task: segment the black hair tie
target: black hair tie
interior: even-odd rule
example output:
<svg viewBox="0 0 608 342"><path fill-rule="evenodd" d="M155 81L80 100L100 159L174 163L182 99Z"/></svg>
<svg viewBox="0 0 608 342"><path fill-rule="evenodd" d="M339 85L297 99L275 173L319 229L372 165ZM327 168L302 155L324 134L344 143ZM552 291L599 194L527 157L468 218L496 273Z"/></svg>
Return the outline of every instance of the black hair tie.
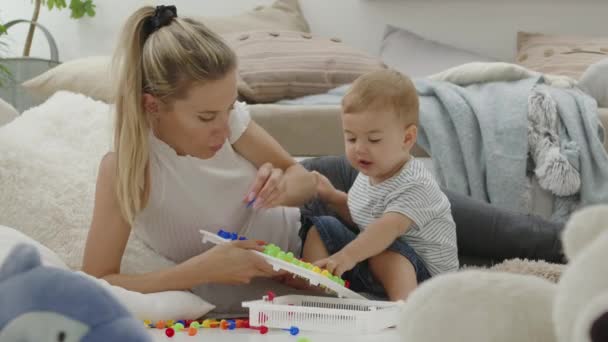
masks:
<svg viewBox="0 0 608 342"><path fill-rule="evenodd" d="M147 18L144 24L144 30L148 36L153 33L157 30L166 25L170 24L173 19L177 17L177 11L175 6L167 6L161 5L157 6L153 15Z"/></svg>

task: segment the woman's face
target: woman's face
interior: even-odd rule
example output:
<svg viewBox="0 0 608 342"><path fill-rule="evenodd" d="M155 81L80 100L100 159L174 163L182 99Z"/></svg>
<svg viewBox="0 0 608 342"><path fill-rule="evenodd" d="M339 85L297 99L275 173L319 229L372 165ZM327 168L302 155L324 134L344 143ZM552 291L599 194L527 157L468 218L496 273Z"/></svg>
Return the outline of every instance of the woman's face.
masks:
<svg viewBox="0 0 608 342"><path fill-rule="evenodd" d="M228 121L230 113L237 98L237 92L236 69L225 75L222 79L207 82L203 84L196 84L191 87L184 98L175 100L170 108L162 109L169 106L158 105L159 111L153 118L153 126L156 136L169 145L180 155L188 155L204 159L212 158L222 147L227 140L230 134Z"/></svg>

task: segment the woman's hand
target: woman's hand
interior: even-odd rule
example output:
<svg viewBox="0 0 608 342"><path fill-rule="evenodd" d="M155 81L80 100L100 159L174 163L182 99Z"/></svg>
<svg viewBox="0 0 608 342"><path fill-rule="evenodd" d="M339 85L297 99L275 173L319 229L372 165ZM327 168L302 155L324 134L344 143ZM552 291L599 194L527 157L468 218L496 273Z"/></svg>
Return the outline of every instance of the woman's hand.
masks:
<svg viewBox="0 0 608 342"><path fill-rule="evenodd" d="M287 191L287 182L285 181L284 172L282 169L273 167L272 163L264 163L259 169L257 173L256 178L247 196L244 200L248 205L252 204L254 209L262 208L265 209L272 208L280 205L284 202Z"/></svg>
<svg viewBox="0 0 608 342"><path fill-rule="evenodd" d="M253 278L260 277L271 277L279 275L273 271L273 267L260 256L255 254L251 250L263 251L262 244L251 240L245 240L243 241L235 241L230 243L218 245L214 247L202 254L193 258L188 261L196 264L195 269L206 269L208 274L203 275L207 282L227 284L248 284Z"/></svg>

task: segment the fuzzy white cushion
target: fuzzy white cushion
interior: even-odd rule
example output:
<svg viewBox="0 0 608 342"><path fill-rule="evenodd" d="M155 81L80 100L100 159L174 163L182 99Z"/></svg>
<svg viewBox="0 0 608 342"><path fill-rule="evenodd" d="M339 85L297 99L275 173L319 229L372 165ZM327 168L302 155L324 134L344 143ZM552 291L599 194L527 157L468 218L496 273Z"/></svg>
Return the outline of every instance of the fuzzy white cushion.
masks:
<svg viewBox="0 0 608 342"><path fill-rule="evenodd" d="M608 230L608 225L605 223L608 218L607 206L602 204L585 207L573 213L562 233L562 237L564 252L568 259L572 260L592 242L597 239L599 235Z"/></svg>
<svg viewBox="0 0 608 342"><path fill-rule="evenodd" d="M155 321L160 320L197 319L213 309L213 306L192 293L185 291L169 291L146 294L130 291L120 287L111 285L107 281L93 277L82 272L76 273L90 279L109 292L136 317L143 320L147 319ZM32 245L39 251L41 259L43 265L69 270L68 268L55 253L33 239L10 227L0 226L0 267L14 246L24 243Z"/></svg>
<svg viewBox="0 0 608 342"><path fill-rule="evenodd" d="M2 99L0 97L0 126L2 126L11 121L19 115L18 111L12 106L8 103Z"/></svg>
<svg viewBox="0 0 608 342"><path fill-rule="evenodd" d="M447 341L470 341L479 342L483 341L502 342L525 341L554 341L553 323L551 319L552 302L556 291L556 285L544 279L533 276L472 270L441 275L424 282L408 298L398 327L402 341L442 342Z"/></svg>
<svg viewBox="0 0 608 342"><path fill-rule="evenodd" d="M582 341L575 338L581 332L577 332L577 325L582 324L581 318L587 310L597 311L597 309L592 309L588 306L595 302L603 295L608 294L608 272L606 272L606 259L608 255L608 226L606 222L608 218L608 206L603 206L603 215L597 210L590 210L570 219L581 222L577 224L567 225L564 237L564 244L569 239L574 239L582 224L591 225L597 225L603 229L594 229L595 236L589 235L590 231L582 231L587 242L574 256L570 256L570 262L563 274L559 283L553 310L553 318L559 342ZM603 218L602 222L597 218ZM574 233L568 231L574 229ZM580 242L584 239L576 239ZM608 309L604 306L604 312Z"/></svg>
<svg viewBox="0 0 608 342"><path fill-rule="evenodd" d="M15 228L54 251L72 269L80 269L86 237L91 222L96 179L100 160L111 148L112 124L110 106L102 102L95 101L82 95L66 92L58 92L42 105L30 109L8 124L0 127L0 206L0 224ZM160 256L145 245L132 234L122 264L122 271L128 273L142 273L174 265L170 261Z"/></svg>

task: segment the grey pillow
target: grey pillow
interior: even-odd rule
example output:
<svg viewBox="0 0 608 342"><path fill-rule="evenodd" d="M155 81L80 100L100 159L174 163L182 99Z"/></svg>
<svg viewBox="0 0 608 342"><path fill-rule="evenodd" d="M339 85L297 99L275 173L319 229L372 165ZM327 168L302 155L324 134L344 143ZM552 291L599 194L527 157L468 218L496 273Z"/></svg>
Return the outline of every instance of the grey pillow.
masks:
<svg viewBox="0 0 608 342"><path fill-rule="evenodd" d="M405 29L399 28L391 25L387 25L385 30L380 52L381 58L386 65L403 73L411 77L423 77L431 75L452 67L471 62L492 62L497 60L465 50L427 39Z"/></svg>
<svg viewBox="0 0 608 342"><path fill-rule="evenodd" d="M596 99L599 107L608 107L608 57L600 61L593 64L588 67L579 80L579 87L590 95Z"/></svg>

